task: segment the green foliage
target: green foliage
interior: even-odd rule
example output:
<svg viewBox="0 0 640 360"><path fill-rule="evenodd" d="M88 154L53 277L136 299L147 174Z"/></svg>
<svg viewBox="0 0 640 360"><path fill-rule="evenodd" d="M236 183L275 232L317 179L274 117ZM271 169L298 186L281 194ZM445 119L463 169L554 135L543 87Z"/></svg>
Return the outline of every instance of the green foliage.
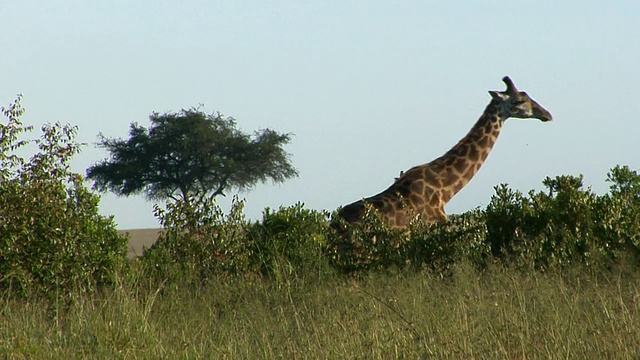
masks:
<svg viewBox="0 0 640 360"><path fill-rule="evenodd" d="M448 269L453 263L463 261L479 267L484 266L491 251L485 241L486 233L486 227L483 213L478 209L459 215L450 215L447 221L435 224L426 224L421 221L414 221L410 226L409 240L405 242L402 250L403 258L412 266L418 268L426 268L438 272L442 272Z"/></svg>
<svg viewBox="0 0 640 360"><path fill-rule="evenodd" d="M602 249L592 236L593 232L596 197L591 191L582 189L582 177L559 176L554 179L547 178L542 182L548 189L548 193L530 191L528 198L517 192L513 192L504 185L496 188L496 194L492 199L486 210L488 237L493 255L527 267L542 268L554 265L565 265L575 262L589 262Z"/></svg>
<svg viewBox="0 0 640 360"><path fill-rule="evenodd" d="M344 272L360 271L364 270L386 268L393 266L402 266L404 262L402 255L401 247L406 238L405 231L389 228L383 218L371 204L365 203L365 210L360 223L353 225L347 224L337 213L333 214L332 227L335 231L328 237L327 249L332 265Z"/></svg>
<svg viewBox="0 0 640 360"><path fill-rule="evenodd" d="M485 210L485 220L487 228L487 242L489 243L492 256L501 258L514 253L513 245L521 242L519 229L522 228L522 224L523 204L527 202L526 198L518 191L513 191L505 184L494 187L495 193Z"/></svg>
<svg viewBox="0 0 640 360"><path fill-rule="evenodd" d="M207 115L195 108L176 113L150 114L151 125L148 129L135 123L131 123L128 140L104 138L101 134L99 145L110 152L110 158L93 165L87 171L88 178L94 180L94 187L102 191L109 190L117 194L126 196L141 193L152 199L170 199L186 201L201 201L207 196L213 198L230 188L249 189L259 182L264 182L270 179L278 183L298 175L289 160L289 155L282 147L290 141L291 134L281 134L269 129L258 131L251 136L238 130L234 119L217 114Z"/></svg>
<svg viewBox="0 0 640 360"><path fill-rule="evenodd" d="M610 171L607 177L607 181L611 183L610 189L610 193L600 198L598 206L601 211L598 212L596 220L601 224L599 236L602 236L604 241L617 247L620 247L629 252L640 261L640 176L637 171L633 171L627 166L617 166Z"/></svg>
<svg viewBox="0 0 640 360"><path fill-rule="evenodd" d="M151 278L162 281L167 280L174 281L179 280L194 283L200 283L212 278L215 274L224 272L233 273L247 272L249 265L249 261L245 231L246 223L243 212L244 203L234 199L231 211L227 215L210 199L206 199L202 202L195 202L179 200L170 204L164 209L156 205L154 212L165 230L152 247L144 252L142 260Z"/></svg>
<svg viewBox="0 0 640 360"><path fill-rule="evenodd" d="M280 281L294 277L303 278L309 275L321 276L328 271L328 262L324 252L326 244L328 214L302 208L303 204L299 203L290 207L282 207L276 211L265 209L262 221L252 224L247 235L247 239L252 267L256 267L262 274L276 278Z"/></svg>
<svg viewBox="0 0 640 360"><path fill-rule="evenodd" d="M550 266L564 266L575 263L597 266L609 266L626 249L632 248L637 253L637 240L640 234L636 219L640 206L637 196L640 192L640 184L639 177L628 169L616 167L609 175L609 181L613 182L610 194L598 196L589 189L583 189L582 177L559 176L554 179L546 178L543 183L549 192L530 192L527 197L502 185L496 188L496 192L485 212L487 224L487 237L493 256L530 268L546 268Z"/></svg>
<svg viewBox="0 0 640 360"><path fill-rule="evenodd" d="M20 140L20 135L31 131L32 127L23 125L20 118L24 112L19 97L10 107L2 110L9 123L0 125L0 229L0 289L10 289L14 294L25 295L36 293L53 299L57 296L66 294L75 289L90 289L93 285L111 283L117 273L125 269L125 254L127 239L118 235L112 218L106 218L99 215L98 206L99 198L83 186L83 177L70 171L70 159L80 151L80 145L74 141L77 129L69 125L51 124L42 126L42 137L34 140ZM17 154L27 145L35 145L38 150L28 161Z"/></svg>
<svg viewBox="0 0 640 360"><path fill-rule="evenodd" d="M327 259L324 255L326 228L326 214L306 209L300 203L290 207L282 207L277 212L266 208L262 222L248 223L243 216L243 203L235 200L230 213L226 215L210 199L202 203L186 202L179 201L168 205L166 210L156 207L156 215L166 230L152 247L144 252L142 260L150 277L160 281L168 281L172 283L183 283L200 284L226 274L258 274L284 281L294 277L303 278L308 275L317 275L321 276L329 271Z"/></svg>

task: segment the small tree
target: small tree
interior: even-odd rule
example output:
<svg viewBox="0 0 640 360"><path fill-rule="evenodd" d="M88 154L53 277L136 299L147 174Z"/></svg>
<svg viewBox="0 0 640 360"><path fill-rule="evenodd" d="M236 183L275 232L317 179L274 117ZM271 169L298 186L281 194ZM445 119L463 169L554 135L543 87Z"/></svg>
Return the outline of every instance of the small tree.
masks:
<svg viewBox="0 0 640 360"><path fill-rule="evenodd" d="M258 183L271 179L276 183L299 175L289 161L289 155L281 147L290 141L290 134L281 134L269 129L257 131L252 136L237 129L235 120L230 117L223 117L220 113L208 115L196 109L190 109L175 113L158 114L153 112L150 116L151 125L148 129L135 123L130 124L129 140L105 138L101 133L99 146L110 151L110 158L93 165L87 171L87 178L94 180L94 188L102 191L109 190L119 195L144 194L151 199L181 199L187 203L194 199L199 203L207 196L212 198L231 188L246 190Z"/></svg>

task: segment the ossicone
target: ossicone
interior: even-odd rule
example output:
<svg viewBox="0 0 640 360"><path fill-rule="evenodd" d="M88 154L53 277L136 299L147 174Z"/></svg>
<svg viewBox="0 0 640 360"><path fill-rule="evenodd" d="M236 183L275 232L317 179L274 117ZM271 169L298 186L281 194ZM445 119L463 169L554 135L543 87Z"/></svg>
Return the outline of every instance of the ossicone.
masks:
<svg viewBox="0 0 640 360"><path fill-rule="evenodd" d="M509 76L505 76L502 80L506 85L507 86L506 93L511 95L519 93L518 92L518 91L512 80L511 80Z"/></svg>

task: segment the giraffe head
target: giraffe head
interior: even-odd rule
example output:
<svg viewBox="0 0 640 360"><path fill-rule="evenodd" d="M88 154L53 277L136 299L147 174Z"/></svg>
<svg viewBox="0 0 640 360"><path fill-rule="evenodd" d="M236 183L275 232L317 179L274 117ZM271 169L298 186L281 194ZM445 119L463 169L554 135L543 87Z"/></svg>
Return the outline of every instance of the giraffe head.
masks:
<svg viewBox="0 0 640 360"><path fill-rule="evenodd" d="M544 108L531 98L526 92L518 90L511 79L507 75L502 79L508 88L504 92L490 91L489 92L493 99L499 103L499 110L504 119L511 117L524 119L529 118L535 118L544 122L553 120L550 112Z"/></svg>

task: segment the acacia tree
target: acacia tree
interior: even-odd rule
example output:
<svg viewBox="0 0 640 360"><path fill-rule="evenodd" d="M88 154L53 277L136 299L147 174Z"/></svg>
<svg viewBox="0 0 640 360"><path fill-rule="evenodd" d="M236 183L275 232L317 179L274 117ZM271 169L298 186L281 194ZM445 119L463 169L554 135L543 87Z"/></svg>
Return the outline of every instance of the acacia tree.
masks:
<svg viewBox="0 0 640 360"><path fill-rule="evenodd" d="M290 162L290 156L282 147L290 141L291 134L281 134L270 129L260 130L251 135L237 130L235 118L225 117L218 113L208 115L194 108L176 113L152 113L150 117L151 125L148 129L136 123L130 125L128 140L106 138L100 133L98 146L108 150L111 157L89 167L86 176L94 182L94 188L101 191L110 190L116 194L125 196L142 193L149 199L180 199L186 203L193 201L200 202L206 198L211 199L229 189L247 190L259 182L272 181L278 183L298 175L297 171Z"/></svg>

